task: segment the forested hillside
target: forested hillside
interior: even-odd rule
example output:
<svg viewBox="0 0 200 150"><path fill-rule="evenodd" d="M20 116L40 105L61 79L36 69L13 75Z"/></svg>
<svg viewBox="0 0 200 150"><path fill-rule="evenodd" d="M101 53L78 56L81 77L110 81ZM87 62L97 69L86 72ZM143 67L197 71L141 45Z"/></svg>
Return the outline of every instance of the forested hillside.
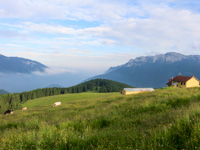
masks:
<svg viewBox="0 0 200 150"><path fill-rule="evenodd" d="M132 87L132 86L122 83L119 82L106 79L93 79L95 80L91 80L78 85L67 89L69 90L69 91L73 93L73 92L76 93L89 91L94 91L102 93L113 92L120 92L123 88L128 87Z"/></svg>
<svg viewBox="0 0 200 150"><path fill-rule="evenodd" d="M94 92L106 93L109 92L120 92L123 88L127 87L131 87L131 86L118 82L113 81L104 79L94 79L96 80L91 80L72 87L66 88L51 88L37 89L32 91L19 93L11 94L4 94L0 95L0 113L1 113L7 109L20 109L21 107L21 103L23 103L28 100L43 97L57 95L70 93L74 93L89 92L87 91Z"/></svg>

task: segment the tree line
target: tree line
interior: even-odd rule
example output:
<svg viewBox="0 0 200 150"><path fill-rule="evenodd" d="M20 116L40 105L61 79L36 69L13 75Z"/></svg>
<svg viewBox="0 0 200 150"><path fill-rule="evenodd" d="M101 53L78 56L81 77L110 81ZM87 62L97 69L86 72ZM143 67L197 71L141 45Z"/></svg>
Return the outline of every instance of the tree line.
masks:
<svg viewBox="0 0 200 150"><path fill-rule="evenodd" d="M78 85L67 88L48 88L38 89L26 92L9 94L0 94L0 113L1 113L8 109L14 109L14 110L23 108L22 107L21 104L29 100L42 97L57 95L63 94L78 93L87 92L91 91L103 93L112 92L120 92L123 88L128 87L132 87L126 84L110 80L104 79L95 79L80 84Z"/></svg>

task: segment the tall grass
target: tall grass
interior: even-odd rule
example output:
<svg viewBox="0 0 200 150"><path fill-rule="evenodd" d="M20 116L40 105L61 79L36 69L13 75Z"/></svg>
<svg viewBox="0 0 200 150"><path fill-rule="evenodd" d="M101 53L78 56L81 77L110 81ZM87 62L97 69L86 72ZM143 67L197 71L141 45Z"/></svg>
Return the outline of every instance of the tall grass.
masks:
<svg viewBox="0 0 200 150"><path fill-rule="evenodd" d="M46 97L28 101L22 105L28 107L28 111L15 111L13 115L0 115L0 149L67 149L153 149L200 149L200 88L182 89L168 88L166 89L161 89L151 92L143 93L135 95L123 96L118 93L108 93L104 94L94 93L70 94L57 96ZM63 105L53 108L52 105L55 101L61 101Z"/></svg>

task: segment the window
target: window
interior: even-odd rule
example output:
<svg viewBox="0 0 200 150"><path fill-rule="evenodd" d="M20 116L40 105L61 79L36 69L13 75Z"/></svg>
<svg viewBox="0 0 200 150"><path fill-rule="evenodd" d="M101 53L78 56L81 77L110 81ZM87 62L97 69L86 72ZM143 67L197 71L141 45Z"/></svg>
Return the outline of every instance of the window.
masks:
<svg viewBox="0 0 200 150"><path fill-rule="evenodd" d="M181 85L185 85L185 82L181 82Z"/></svg>

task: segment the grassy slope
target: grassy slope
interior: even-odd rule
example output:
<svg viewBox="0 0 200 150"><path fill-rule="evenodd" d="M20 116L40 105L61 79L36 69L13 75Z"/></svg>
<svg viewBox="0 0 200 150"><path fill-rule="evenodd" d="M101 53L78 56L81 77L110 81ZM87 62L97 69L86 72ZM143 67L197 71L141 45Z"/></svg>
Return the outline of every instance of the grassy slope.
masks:
<svg viewBox="0 0 200 150"><path fill-rule="evenodd" d="M15 111L13 115L0 115L0 149L86 149L171 149L198 149L200 144L200 88L184 89L171 89L156 90L155 92L143 93L135 95L123 96L118 93L92 93L70 94L47 97L28 101L22 105L28 107L28 111ZM61 101L63 105L53 108L52 104L57 101Z"/></svg>

